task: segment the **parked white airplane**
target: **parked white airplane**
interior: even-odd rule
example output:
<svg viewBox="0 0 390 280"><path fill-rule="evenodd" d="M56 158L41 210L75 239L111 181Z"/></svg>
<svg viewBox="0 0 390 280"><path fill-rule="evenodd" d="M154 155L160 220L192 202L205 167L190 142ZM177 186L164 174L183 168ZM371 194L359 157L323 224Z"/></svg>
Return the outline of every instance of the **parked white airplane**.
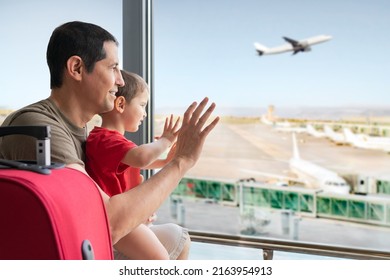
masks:
<svg viewBox="0 0 390 280"><path fill-rule="evenodd" d="M325 132L319 131L314 128L313 125L309 124L307 124L306 129L308 134L314 137L319 138L324 137L326 136Z"/></svg>
<svg viewBox="0 0 390 280"><path fill-rule="evenodd" d="M268 125L272 125L275 123L271 121L267 118L267 117L266 115L262 115L261 118L261 122L264 124Z"/></svg>
<svg viewBox="0 0 390 280"><path fill-rule="evenodd" d="M321 43L330 40L332 37L328 35L320 35L301 40L298 41L285 37L282 38L289 43L279 46L270 48L263 45L259 43L254 43L256 49L259 55L277 54L292 51L294 55L300 52L307 52L311 50L312 45Z"/></svg>
<svg viewBox="0 0 390 280"><path fill-rule="evenodd" d="M299 179L303 181L307 187L312 188L318 188L326 192L330 192L342 194L349 194L350 188L346 181L335 172L324 168L311 162L301 159L299 153L295 134L294 132L292 136L293 146L293 156L290 160L289 163L291 171L297 175Z"/></svg>
<svg viewBox="0 0 390 280"><path fill-rule="evenodd" d="M346 142L347 142L353 146L360 148L369 149L383 150L387 152L390 152L390 138L388 137L382 137L370 136L363 134L355 134L348 128L344 128L343 131L345 136Z"/></svg>
<svg viewBox="0 0 390 280"><path fill-rule="evenodd" d="M294 132L301 133L306 132L306 127L296 126L291 123L287 121L282 121L284 122L278 122L274 123L274 128L276 131L285 132Z"/></svg>
<svg viewBox="0 0 390 280"><path fill-rule="evenodd" d="M275 130L281 132L290 132L303 133L307 131L305 127L295 127L297 126L286 127L280 126L282 127L276 126L275 125Z"/></svg>
<svg viewBox="0 0 390 280"><path fill-rule="evenodd" d="M334 131L332 128L327 125L324 126L324 130L326 137L327 137L332 141L338 145L341 145L346 143L345 137L343 133L339 133Z"/></svg>

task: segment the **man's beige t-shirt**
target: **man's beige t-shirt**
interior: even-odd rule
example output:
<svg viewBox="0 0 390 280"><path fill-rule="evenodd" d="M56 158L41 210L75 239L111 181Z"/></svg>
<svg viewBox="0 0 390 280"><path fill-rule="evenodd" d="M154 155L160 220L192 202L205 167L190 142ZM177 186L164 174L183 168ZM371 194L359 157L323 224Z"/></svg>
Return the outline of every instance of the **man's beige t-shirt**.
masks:
<svg viewBox="0 0 390 280"><path fill-rule="evenodd" d="M64 116L49 98L27 106L9 115L1 126L25 126L50 125L51 129L51 161L53 162L69 164L76 163L84 166L84 161L85 157L84 148L86 137L86 128L80 128L74 125ZM36 149L35 138L30 136L16 135L0 137L0 158L15 160L36 160Z"/></svg>

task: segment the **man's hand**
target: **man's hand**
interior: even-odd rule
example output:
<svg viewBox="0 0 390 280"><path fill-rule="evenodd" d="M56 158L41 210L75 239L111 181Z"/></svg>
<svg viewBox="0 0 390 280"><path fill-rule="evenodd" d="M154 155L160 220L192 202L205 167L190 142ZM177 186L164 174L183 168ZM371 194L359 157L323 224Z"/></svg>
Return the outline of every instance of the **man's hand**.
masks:
<svg viewBox="0 0 390 280"><path fill-rule="evenodd" d="M179 131L176 143L176 153L172 161L162 168L160 171L138 186L118 195L113 196L108 199L107 195L104 196L107 213L109 218L113 245L150 217L150 213L156 212L157 210L177 186L181 179L189 169L193 167L199 158L206 138L219 121L219 117L214 118L209 124L206 124L215 108L215 103L211 104L206 111L202 113L208 103L208 98L205 98L199 105L195 102L189 106L184 115L182 125Z"/></svg>
<svg viewBox="0 0 390 280"><path fill-rule="evenodd" d="M205 125L215 108L215 103L212 103L206 111L202 115L202 112L206 106L209 98L205 97L199 105L195 102L190 105L184 114L182 126L179 131L176 146L176 153L173 160L184 160L185 168L187 170L195 165L200 156L205 140L208 135L214 128L219 121L219 117L216 117L211 123L206 126Z"/></svg>

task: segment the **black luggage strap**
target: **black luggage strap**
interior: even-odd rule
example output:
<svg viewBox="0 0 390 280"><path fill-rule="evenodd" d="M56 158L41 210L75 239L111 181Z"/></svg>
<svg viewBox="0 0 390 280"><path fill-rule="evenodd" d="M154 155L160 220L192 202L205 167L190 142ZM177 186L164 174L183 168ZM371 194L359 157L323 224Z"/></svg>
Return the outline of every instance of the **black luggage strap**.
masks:
<svg viewBox="0 0 390 280"><path fill-rule="evenodd" d="M4 166L18 169L22 170L26 170L35 172L46 175L51 173L50 169L44 166L41 166L34 163L33 162L29 163L30 162L16 161L10 160L0 159L0 166Z"/></svg>

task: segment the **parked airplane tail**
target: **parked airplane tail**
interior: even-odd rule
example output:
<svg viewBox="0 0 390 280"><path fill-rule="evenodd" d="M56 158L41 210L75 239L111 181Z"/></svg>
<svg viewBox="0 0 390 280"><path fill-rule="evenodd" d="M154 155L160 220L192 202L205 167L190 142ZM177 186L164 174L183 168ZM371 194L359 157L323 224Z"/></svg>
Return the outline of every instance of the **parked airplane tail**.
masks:
<svg viewBox="0 0 390 280"><path fill-rule="evenodd" d="M332 141L338 145L341 145L346 143L345 134L343 133L335 132L330 126L326 125L325 124L324 129L325 135Z"/></svg>
<svg viewBox="0 0 390 280"><path fill-rule="evenodd" d="M298 176L299 180L303 181L306 187L320 189L325 192L330 192L342 194L348 194L350 191L350 187L346 181L335 172L318 165L314 163L300 158L295 133L292 134L293 146L293 157L289 160L290 170Z"/></svg>
<svg viewBox="0 0 390 280"><path fill-rule="evenodd" d="M343 131L346 142L351 144L355 144L356 140L357 137L353 133L350 129L346 128L344 128Z"/></svg>
<svg viewBox="0 0 390 280"><path fill-rule="evenodd" d="M317 131L314 127L313 125L309 124L307 126L307 133L313 136L314 137L318 138L326 136L324 132Z"/></svg>
<svg viewBox="0 0 390 280"><path fill-rule="evenodd" d="M349 128L344 128L344 130L343 130L346 142L347 142L352 145L359 148L371 149L382 150L386 152L390 152L390 138L388 137L375 137L360 134L356 134L352 132Z"/></svg>

